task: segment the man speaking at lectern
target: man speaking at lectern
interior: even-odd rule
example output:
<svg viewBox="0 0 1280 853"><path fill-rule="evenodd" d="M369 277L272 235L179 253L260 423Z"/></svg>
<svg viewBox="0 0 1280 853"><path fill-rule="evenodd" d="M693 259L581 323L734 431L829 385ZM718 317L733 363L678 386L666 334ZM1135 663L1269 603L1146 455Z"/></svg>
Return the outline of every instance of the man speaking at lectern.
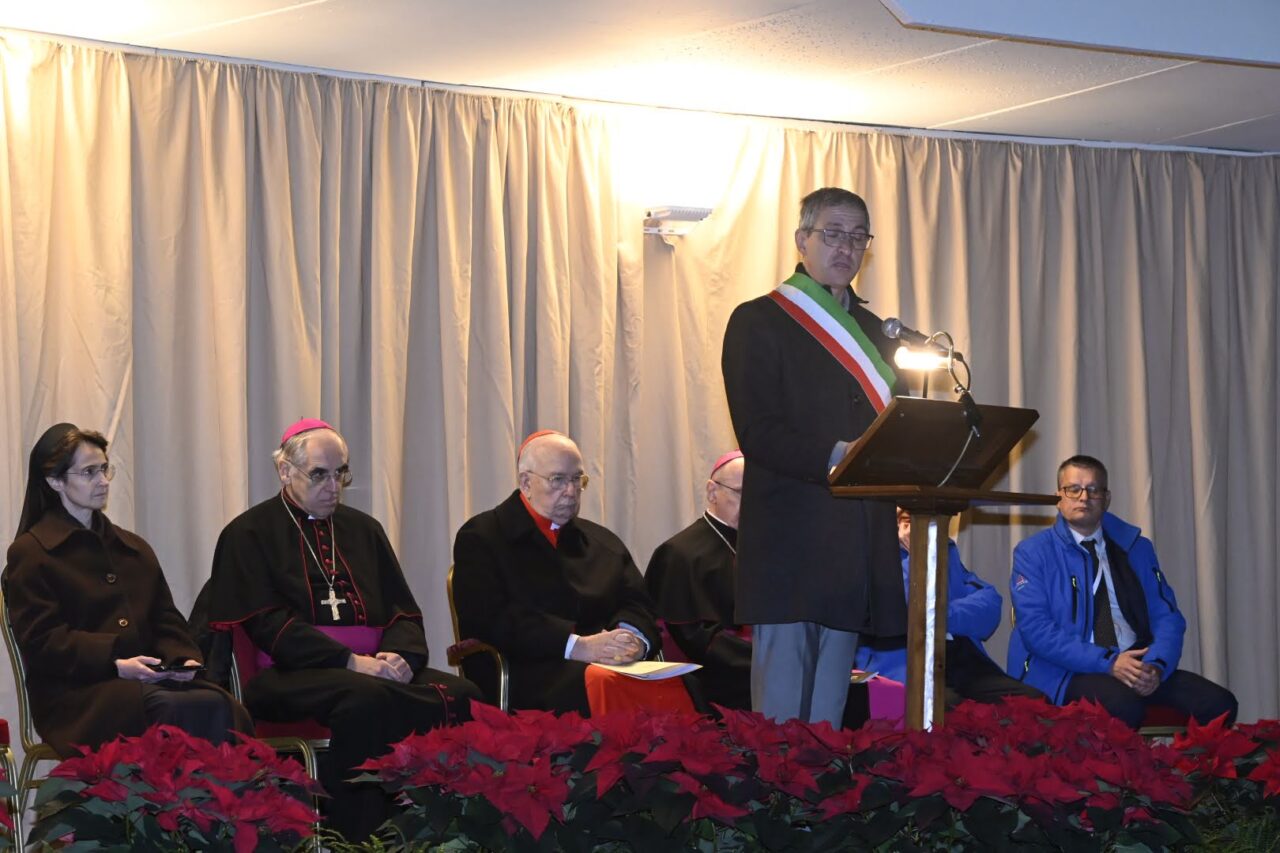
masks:
<svg viewBox="0 0 1280 853"><path fill-rule="evenodd" d="M862 198L846 190L828 186L803 198L795 241L801 260L794 274L770 293L736 307L725 332L722 366L730 412L741 449L752 462L745 473L739 529L736 622L752 626L752 705L771 719L841 722L859 633L899 636L907 631L893 504L836 498L828 491L828 472L903 386L891 364L892 343L881 333L881 321L850 288L872 238L868 208Z"/></svg>

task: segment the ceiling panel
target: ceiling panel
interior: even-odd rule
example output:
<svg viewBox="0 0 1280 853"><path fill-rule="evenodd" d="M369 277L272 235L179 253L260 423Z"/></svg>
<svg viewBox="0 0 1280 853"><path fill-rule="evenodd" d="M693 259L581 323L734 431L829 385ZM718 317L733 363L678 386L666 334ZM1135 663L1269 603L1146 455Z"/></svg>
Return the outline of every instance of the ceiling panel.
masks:
<svg viewBox="0 0 1280 853"><path fill-rule="evenodd" d="M1031 134L1062 138L1075 138L1157 144L1196 144L1185 141L1188 134L1198 134L1200 139L1216 139L1203 131L1237 121L1280 113L1280 73L1273 69L1205 63L1193 63L1144 77L991 116L955 123L951 129L1006 134ZM1273 139L1271 150L1279 147ZM1216 147L1227 147L1217 140Z"/></svg>
<svg viewBox="0 0 1280 853"><path fill-rule="evenodd" d="M1243 151L1277 151L1280 147L1280 113L1245 121L1228 126L1169 140L1177 145L1221 148Z"/></svg>
<svg viewBox="0 0 1280 853"><path fill-rule="evenodd" d="M1185 60L1096 49L1083 49L903 27L879 0L652 0L645 4L571 0L299 0L43 0L0 4L0 25L208 55L464 86L488 87L608 101L791 118L1040 137L1280 151L1280 67L1205 63L1170 71Z"/></svg>

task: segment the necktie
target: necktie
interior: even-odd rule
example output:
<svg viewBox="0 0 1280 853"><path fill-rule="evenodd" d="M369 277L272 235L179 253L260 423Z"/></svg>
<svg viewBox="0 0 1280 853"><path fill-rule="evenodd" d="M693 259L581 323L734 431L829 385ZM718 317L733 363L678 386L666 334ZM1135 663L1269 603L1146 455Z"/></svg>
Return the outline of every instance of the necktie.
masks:
<svg viewBox="0 0 1280 853"><path fill-rule="evenodd" d="M1112 613L1107 581L1105 575L1100 575L1101 571L1096 540L1090 539L1082 543L1088 551L1091 559L1092 577L1098 578L1098 585L1094 597L1094 643L1105 648L1117 647L1118 643Z"/></svg>

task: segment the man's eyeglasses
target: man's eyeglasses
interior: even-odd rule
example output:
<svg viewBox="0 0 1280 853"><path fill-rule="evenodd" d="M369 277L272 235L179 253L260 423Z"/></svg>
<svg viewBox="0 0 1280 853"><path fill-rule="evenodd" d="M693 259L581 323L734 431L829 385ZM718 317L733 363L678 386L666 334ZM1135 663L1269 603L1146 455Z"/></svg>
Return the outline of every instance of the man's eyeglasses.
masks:
<svg viewBox="0 0 1280 853"><path fill-rule="evenodd" d="M319 487L329 480L342 487L348 487L351 483L353 478L349 465L344 465L332 471L322 468L317 468L308 472L297 466L289 463L298 471L314 486Z"/></svg>
<svg viewBox="0 0 1280 853"><path fill-rule="evenodd" d="M711 482L717 485L725 488L737 494L741 495L742 491L741 487L735 487L718 480L712 479Z"/></svg>
<svg viewBox="0 0 1280 853"><path fill-rule="evenodd" d="M820 233L824 242L828 247L839 248L847 245L854 250L865 250L874 238L874 235L862 231L848 232L837 229L828 229L806 228L805 230L811 233Z"/></svg>
<svg viewBox="0 0 1280 853"><path fill-rule="evenodd" d="M558 492L563 491L571 484L577 487L579 491L585 491L590 483L588 474L567 475L559 474L551 476L546 476L530 470L529 473L547 482L551 489Z"/></svg>
<svg viewBox="0 0 1280 853"><path fill-rule="evenodd" d="M1108 489L1092 485L1088 486L1081 486L1076 484L1060 485L1058 490L1066 497L1073 500L1083 498L1089 500L1098 500L1104 497L1108 493Z"/></svg>
<svg viewBox="0 0 1280 853"><path fill-rule="evenodd" d="M117 469L113 464L107 463L91 466L78 471L69 470L65 473L82 478L87 482L92 482L100 475L104 476L107 481L113 480Z"/></svg>

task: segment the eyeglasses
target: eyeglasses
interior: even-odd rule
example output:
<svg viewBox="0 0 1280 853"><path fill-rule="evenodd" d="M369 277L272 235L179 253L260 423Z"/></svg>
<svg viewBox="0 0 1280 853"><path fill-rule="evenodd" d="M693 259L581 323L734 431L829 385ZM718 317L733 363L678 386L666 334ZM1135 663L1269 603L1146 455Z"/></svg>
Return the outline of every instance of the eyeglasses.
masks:
<svg viewBox="0 0 1280 853"><path fill-rule="evenodd" d="M97 465L91 466L78 471L67 470L66 474L76 476L82 478L87 482L91 482L101 475L108 481L112 480L116 473L116 466L109 463L105 463Z"/></svg>
<svg viewBox="0 0 1280 853"><path fill-rule="evenodd" d="M342 487L348 487L351 483L353 478L349 465L344 465L332 471L322 468L317 468L308 472L290 462L289 464L305 476L312 486L319 487L329 480Z"/></svg>
<svg viewBox="0 0 1280 853"><path fill-rule="evenodd" d="M717 485L725 488L735 493L740 495L743 490L739 487L734 487L724 482L713 479L710 481Z"/></svg>
<svg viewBox="0 0 1280 853"><path fill-rule="evenodd" d="M805 230L811 233L820 233L824 242L828 247L839 248L847 245L854 250L860 251L866 249L874 238L874 235L862 231L848 232L837 229L828 229L806 228Z"/></svg>
<svg viewBox="0 0 1280 853"><path fill-rule="evenodd" d="M1088 486L1081 486L1077 484L1059 485L1059 491L1066 497L1074 500L1083 498L1086 500L1098 500L1104 497L1108 493L1108 489L1092 485Z"/></svg>
<svg viewBox="0 0 1280 853"><path fill-rule="evenodd" d="M585 491L589 483L589 476L584 473L575 475L565 475L559 474L551 476L546 476L530 470L529 473L546 481L553 491L562 492L571 484L575 485L579 491Z"/></svg>

